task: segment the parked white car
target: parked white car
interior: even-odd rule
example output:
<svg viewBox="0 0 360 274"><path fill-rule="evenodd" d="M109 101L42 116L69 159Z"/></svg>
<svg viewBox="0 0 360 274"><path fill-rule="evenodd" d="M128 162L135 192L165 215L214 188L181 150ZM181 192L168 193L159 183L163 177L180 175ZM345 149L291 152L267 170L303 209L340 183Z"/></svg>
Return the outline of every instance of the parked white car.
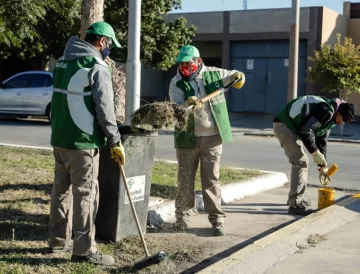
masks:
<svg viewBox="0 0 360 274"><path fill-rule="evenodd" d="M0 114L4 114L32 116L47 116L50 120L51 116L51 101L53 90L53 80L52 73L47 71L26 71L15 75L2 82L0 86Z"/></svg>

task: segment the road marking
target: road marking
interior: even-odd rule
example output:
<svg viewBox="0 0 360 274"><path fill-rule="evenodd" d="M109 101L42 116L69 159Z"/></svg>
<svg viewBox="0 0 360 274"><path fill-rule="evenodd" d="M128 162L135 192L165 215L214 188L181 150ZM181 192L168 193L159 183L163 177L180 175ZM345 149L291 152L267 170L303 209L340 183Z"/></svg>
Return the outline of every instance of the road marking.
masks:
<svg viewBox="0 0 360 274"><path fill-rule="evenodd" d="M18 147L25 148L40 149L49 150L53 150L53 148L51 147L46 147L30 146L24 145L12 144L4 143L0 143L0 146Z"/></svg>

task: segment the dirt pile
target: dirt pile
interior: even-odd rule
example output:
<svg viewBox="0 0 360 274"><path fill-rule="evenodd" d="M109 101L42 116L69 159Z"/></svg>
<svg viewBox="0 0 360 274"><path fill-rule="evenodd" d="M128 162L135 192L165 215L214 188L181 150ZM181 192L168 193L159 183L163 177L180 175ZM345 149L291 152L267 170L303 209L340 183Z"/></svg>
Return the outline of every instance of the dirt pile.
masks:
<svg viewBox="0 0 360 274"><path fill-rule="evenodd" d="M186 109L182 106L169 102L154 102L141 106L132 116L131 125L134 132L138 132L138 127L143 128L147 130L160 130L164 128L167 129L174 127L180 130L185 130L187 125L188 115Z"/></svg>

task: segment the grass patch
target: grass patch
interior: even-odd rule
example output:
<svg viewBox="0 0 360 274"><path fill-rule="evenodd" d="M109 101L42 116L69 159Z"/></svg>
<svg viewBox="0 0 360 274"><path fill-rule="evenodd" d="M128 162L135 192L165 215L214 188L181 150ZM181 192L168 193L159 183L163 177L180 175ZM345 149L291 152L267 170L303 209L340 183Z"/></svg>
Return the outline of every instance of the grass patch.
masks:
<svg viewBox="0 0 360 274"><path fill-rule="evenodd" d="M70 264L70 253L64 254L49 254L47 250L48 228L48 218L50 206L50 195L53 179L53 169L54 163L52 151L21 148L0 147L0 273L13 274L56 274L60 273L71 274L102 274L131 273L132 263L143 258L144 254L138 237L129 237L117 243L98 242L99 249L105 254L110 254L115 257L116 266L109 268L99 267L88 264ZM146 234L147 243L151 254L164 250L170 258L160 264L148 268L137 273L177 273L205 259L204 250L212 250L214 247L206 241L200 243L189 238L188 234L175 235L170 236L164 233ZM176 189L176 164L170 164L163 162L155 162L153 175L155 183L165 189ZM240 172L223 169L221 175L224 183L259 175L254 171ZM197 177L197 189L199 189L199 177Z"/></svg>
<svg viewBox="0 0 360 274"><path fill-rule="evenodd" d="M154 196L169 199L173 199L176 197L177 189L177 163L170 163L162 161L155 161L153 169L151 192L151 196ZM220 168L220 180L223 185L231 183L244 181L249 179L264 174L257 170L242 170L227 168ZM195 180L195 190L201 190L200 170L198 169Z"/></svg>

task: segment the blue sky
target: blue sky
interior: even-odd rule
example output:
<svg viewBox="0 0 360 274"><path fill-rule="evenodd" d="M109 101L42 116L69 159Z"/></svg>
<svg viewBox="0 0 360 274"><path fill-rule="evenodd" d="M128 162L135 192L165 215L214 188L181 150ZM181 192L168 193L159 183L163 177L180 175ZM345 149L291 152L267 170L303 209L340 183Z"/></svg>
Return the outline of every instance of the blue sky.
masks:
<svg viewBox="0 0 360 274"><path fill-rule="evenodd" d="M192 12L211 11L234 10L243 10L243 0L182 0L182 10L176 11L174 12ZM292 0L247 0L247 9L260 9L283 8L290 8L292 4ZM333 10L341 14L343 13L343 4L344 0L299 0L301 7L320 6L324 6Z"/></svg>

